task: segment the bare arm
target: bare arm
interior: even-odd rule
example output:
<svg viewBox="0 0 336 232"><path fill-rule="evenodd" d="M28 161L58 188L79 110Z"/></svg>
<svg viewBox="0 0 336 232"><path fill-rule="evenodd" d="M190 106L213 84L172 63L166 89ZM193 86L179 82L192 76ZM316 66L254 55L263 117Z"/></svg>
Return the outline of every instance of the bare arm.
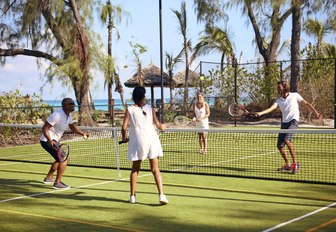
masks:
<svg viewBox="0 0 336 232"><path fill-rule="evenodd" d="M208 103L205 103L206 114L202 117L201 118L200 120L210 117L210 109Z"/></svg>
<svg viewBox="0 0 336 232"><path fill-rule="evenodd" d="M89 134L87 133L82 132L79 127L78 127L74 124L69 124L69 127L73 132L82 136L89 137Z"/></svg>
<svg viewBox="0 0 336 232"><path fill-rule="evenodd" d="M42 128L42 132L47 139L47 140L53 147L54 143L50 136L49 131L52 126L53 125L49 124L46 120Z"/></svg>
<svg viewBox="0 0 336 232"><path fill-rule="evenodd" d="M257 116L261 116L267 114L271 112L277 108L277 103L274 103L272 106L260 112L256 112L255 115Z"/></svg>
<svg viewBox="0 0 336 232"><path fill-rule="evenodd" d="M166 129L166 125L165 124L161 124L157 118L154 107L152 110L153 120L153 122L156 127L161 130L165 130Z"/></svg>
<svg viewBox="0 0 336 232"><path fill-rule="evenodd" d="M205 103L205 109L206 111L204 116L202 117L197 119L196 117L196 113L194 118L193 121L201 121L203 119L210 117L210 108L208 104L208 103L205 102L204 105Z"/></svg>
<svg viewBox="0 0 336 232"><path fill-rule="evenodd" d="M316 114L317 118L322 118L322 116L312 105L312 104L305 100L303 100L299 103L305 104L304 105Z"/></svg>
<svg viewBox="0 0 336 232"><path fill-rule="evenodd" d="M123 142L127 142L128 140L127 136L126 135L126 131L129 123L130 117L130 115L127 109L124 116L124 118L122 126L122 131L121 129L122 135L122 140Z"/></svg>

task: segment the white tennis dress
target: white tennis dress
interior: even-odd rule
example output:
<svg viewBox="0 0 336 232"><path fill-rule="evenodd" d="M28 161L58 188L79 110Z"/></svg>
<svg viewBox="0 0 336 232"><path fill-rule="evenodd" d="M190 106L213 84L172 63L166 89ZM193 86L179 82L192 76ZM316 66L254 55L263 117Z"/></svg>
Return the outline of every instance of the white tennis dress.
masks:
<svg viewBox="0 0 336 232"><path fill-rule="evenodd" d="M153 120L152 109L150 105L146 105L141 108L137 106L132 106L128 108L128 110L130 117L129 140L128 147L128 160L134 161L139 160L145 160L146 158L153 159L157 157L162 157L163 155L162 147L157 133L153 124ZM145 116L143 112L147 113Z"/></svg>
<svg viewBox="0 0 336 232"><path fill-rule="evenodd" d="M200 121L196 121L196 128L205 129L209 129L209 122L208 118L205 118ZM197 119L199 119L205 115L206 115L206 113L205 102L202 107L203 108L198 109L195 103L195 115Z"/></svg>

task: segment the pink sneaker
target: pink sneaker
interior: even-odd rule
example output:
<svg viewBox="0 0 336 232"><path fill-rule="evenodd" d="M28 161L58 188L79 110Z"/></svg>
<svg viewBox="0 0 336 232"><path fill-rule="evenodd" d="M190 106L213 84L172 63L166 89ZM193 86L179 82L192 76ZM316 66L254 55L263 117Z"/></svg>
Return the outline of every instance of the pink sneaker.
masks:
<svg viewBox="0 0 336 232"><path fill-rule="evenodd" d="M296 174L299 170L300 164L298 163L293 163L291 168L292 172L292 174Z"/></svg>

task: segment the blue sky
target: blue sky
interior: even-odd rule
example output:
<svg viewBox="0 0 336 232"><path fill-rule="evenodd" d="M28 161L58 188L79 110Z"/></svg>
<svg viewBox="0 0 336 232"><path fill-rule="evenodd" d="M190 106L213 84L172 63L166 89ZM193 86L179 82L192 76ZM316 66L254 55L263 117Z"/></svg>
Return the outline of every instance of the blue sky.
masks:
<svg viewBox="0 0 336 232"><path fill-rule="evenodd" d="M117 26L119 30L121 37L119 41L113 40L113 56L116 58L120 72L120 76L123 83L133 75L135 71L134 61L131 52L130 41L146 46L148 50L141 58L144 66L148 66L151 62L160 68L159 13L159 0L114 0L113 4L119 4L132 15L127 25L123 23ZM26 94L38 93L44 100L59 100L66 96L73 97L73 90L56 82L49 84L43 85L45 81L43 67L47 67L50 63L42 61L42 67L39 71L36 64L36 59L29 57L18 56L14 58L8 58L6 65L0 68L0 92L7 92L11 90L19 89L21 93ZM240 10L232 10L228 25L233 34L233 39L237 56L243 51L243 62L251 61L255 61L258 56L255 52L255 47L252 43L254 35L251 25L246 26L246 16L241 16ZM162 16L163 50L176 55L181 50L182 42L182 37L178 30L178 22L176 17L172 10L180 10L182 0L162 0ZM197 43L200 32L204 26L197 24L196 18L193 7L193 0L187 0L188 34L192 41L193 46ZM104 87L103 73L96 71L94 74L94 79L91 85L92 94L94 99L107 99L107 92ZM210 55L201 57L192 64L192 69L196 68L200 61L220 62L220 54L212 54ZM107 34L106 27L97 21L93 29L100 34L104 43L107 39ZM282 33L281 40L290 39L291 25L290 19L287 19ZM124 88L126 99L130 98L131 88ZM155 98L160 98L160 88L155 88ZM303 42L313 41L313 38L304 37ZM183 70L184 63L177 67L177 72ZM168 90L165 90L164 96L169 97ZM119 98L119 93L113 93L115 98ZM128 68L123 68L126 64ZM43 91L40 90L42 86Z"/></svg>

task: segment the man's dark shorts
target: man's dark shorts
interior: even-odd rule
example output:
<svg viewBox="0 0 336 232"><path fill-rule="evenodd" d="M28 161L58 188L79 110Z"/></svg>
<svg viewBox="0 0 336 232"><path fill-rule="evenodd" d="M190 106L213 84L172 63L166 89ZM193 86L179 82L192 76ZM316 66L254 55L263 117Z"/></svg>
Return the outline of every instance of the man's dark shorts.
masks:
<svg viewBox="0 0 336 232"><path fill-rule="evenodd" d="M41 146L55 159L55 161L59 162L59 158L58 157L56 148L51 146L52 145L48 142L42 141L40 141Z"/></svg>
<svg viewBox="0 0 336 232"><path fill-rule="evenodd" d="M277 146L283 148L285 145L285 140L290 141L292 140L293 134L291 133L281 133L278 135L278 139ZM281 129L297 129L298 127L298 121L297 121L294 119L289 122L285 123L281 123Z"/></svg>

